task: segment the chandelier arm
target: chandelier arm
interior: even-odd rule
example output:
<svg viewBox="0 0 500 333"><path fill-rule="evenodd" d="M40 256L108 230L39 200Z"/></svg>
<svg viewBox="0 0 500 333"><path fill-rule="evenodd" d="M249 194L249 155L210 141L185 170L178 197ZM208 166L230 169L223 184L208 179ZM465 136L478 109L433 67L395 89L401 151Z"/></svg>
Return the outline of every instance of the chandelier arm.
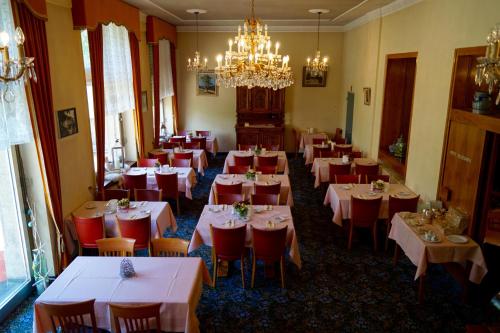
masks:
<svg viewBox="0 0 500 333"><path fill-rule="evenodd" d="M321 12L318 12L318 16L317 33L317 51L319 51L319 47L320 35L320 18Z"/></svg>
<svg viewBox="0 0 500 333"><path fill-rule="evenodd" d="M199 34L198 21L198 17L199 13L197 12L195 13L196 21L196 51L200 50L199 49Z"/></svg>

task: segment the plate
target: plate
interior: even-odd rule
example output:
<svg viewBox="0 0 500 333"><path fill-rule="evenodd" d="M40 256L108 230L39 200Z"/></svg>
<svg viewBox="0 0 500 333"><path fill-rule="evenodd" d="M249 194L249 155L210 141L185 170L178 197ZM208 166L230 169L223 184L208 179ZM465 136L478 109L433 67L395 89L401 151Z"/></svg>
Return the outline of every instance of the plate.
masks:
<svg viewBox="0 0 500 333"><path fill-rule="evenodd" d="M405 197L403 196L410 196L411 194L411 192L401 191L402 192L398 192L397 195Z"/></svg>
<svg viewBox="0 0 500 333"><path fill-rule="evenodd" d="M130 204L129 207L129 209L133 209L137 208L137 204Z"/></svg>
<svg viewBox="0 0 500 333"><path fill-rule="evenodd" d="M95 209L96 207L97 206L93 203L89 203L85 205L85 209L90 209L88 210L92 209Z"/></svg>
<svg viewBox="0 0 500 333"><path fill-rule="evenodd" d="M344 185L343 184L342 189L347 190L348 190L352 189L352 185Z"/></svg>
<svg viewBox="0 0 500 333"><path fill-rule="evenodd" d="M274 216L272 219L272 221L276 223L280 223L286 221L287 219L287 217L285 216Z"/></svg>
<svg viewBox="0 0 500 333"><path fill-rule="evenodd" d="M369 196L377 196L378 194L378 193L371 191L366 194Z"/></svg>
<svg viewBox="0 0 500 333"><path fill-rule="evenodd" d="M223 210L219 207L211 207L207 210L211 211L209 212L218 213L222 211Z"/></svg>
<svg viewBox="0 0 500 333"><path fill-rule="evenodd" d="M468 242L468 238L466 236L458 235L449 235L445 237L448 238L446 239L453 243L460 244L464 244Z"/></svg>

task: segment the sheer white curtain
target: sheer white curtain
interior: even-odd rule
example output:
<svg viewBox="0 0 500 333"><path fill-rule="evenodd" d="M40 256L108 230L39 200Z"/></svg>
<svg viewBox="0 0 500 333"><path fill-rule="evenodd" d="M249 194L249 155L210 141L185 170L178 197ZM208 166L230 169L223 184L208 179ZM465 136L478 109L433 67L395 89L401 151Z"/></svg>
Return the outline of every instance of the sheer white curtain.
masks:
<svg viewBox="0 0 500 333"><path fill-rule="evenodd" d="M163 40L163 39L159 41L159 94L160 100L174 95L173 87L172 68L171 64L170 43L168 40Z"/></svg>
<svg viewBox="0 0 500 333"><path fill-rule="evenodd" d="M134 110L135 106L131 57L128 30L124 27L111 23L103 28L103 62L104 82L105 104L105 111L107 115L115 115L122 112Z"/></svg>
<svg viewBox="0 0 500 333"><path fill-rule="evenodd" d="M0 83L0 150L7 149L12 145L30 142L33 138L24 84L21 82L11 82L8 86L4 83ZM14 35L15 28L12 15L12 10L10 4L10 0L0 0L0 31L6 31L10 37L9 49L11 58L17 58L18 55L16 43L14 39ZM14 95L16 99L12 102L7 102L4 97L4 93L8 88ZM0 56L0 61L4 60ZM35 68L36 66L36 58L35 60Z"/></svg>

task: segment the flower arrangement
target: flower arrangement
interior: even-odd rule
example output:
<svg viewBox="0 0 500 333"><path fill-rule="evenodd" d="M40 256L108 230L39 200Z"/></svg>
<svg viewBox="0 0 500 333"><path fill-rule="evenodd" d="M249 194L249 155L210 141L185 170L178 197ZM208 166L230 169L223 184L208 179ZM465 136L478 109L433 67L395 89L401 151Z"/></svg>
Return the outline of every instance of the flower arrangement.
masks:
<svg viewBox="0 0 500 333"><path fill-rule="evenodd" d="M126 198L125 198L118 200L118 207L122 209L125 209L129 208L130 204L130 200Z"/></svg>
<svg viewBox="0 0 500 333"><path fill-rule="evenodd" d="M154 165L154 167L157 168L155 169L159 171L161 167L161 163L158 161L156 161Z"/></svg>
<svg viewBox="0 0 500 333"><path fill-rule="evenodd" d="M251 169L249 169L246 173L246 179L251 180L255 180L256 174L255 170Z"/></svg>
<svg viewBox="0 0 500 333"><path fill-rule="evenodd" d="M244 201L239 201L241 202L237 202L233 203L233 207L235 214L239 216L241 218L246 218L248 215L249 210L248 203Z"/></svg>
<svg viewBox="0 0 500 333"><path fill-rule="evenodd" d="M385 182L382 180L375 180L377 181L372 181L372 184L373 190L378 191L384 191L385 187Z"/></svg>
<svg viewBox="0 0 500 333"><path fill-rule="evenodd" d="M258 146L257 146L254 151L255 155L257 155L257 156L261 154L262 151L260 147Z"/></svg>

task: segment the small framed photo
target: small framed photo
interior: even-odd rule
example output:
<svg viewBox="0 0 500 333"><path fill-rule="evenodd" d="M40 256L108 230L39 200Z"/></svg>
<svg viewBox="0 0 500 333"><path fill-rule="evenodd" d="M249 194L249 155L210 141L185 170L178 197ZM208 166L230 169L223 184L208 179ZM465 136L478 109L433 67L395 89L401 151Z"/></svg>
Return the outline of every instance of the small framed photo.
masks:
<svg viewBox="0 0 500 333"><path fill-rule="evenodd" d="M303 67L302 86L305 87L326 87L327 73L326 71L321 71L314 73L310 71L306 66Z"/></svg>
<svg viewBox="0 0 500 333"><path fill-rule="evenodd" d="M69 109L61 110L57 111L58 126L59 130L59 134L60 138L62 138L73 135L78 133L78 128L77 117L75 108L71 108Z"/></svg>
<svg viewBox="0 0 500 333"><path fill-rule="evenodd" d="M218 87L216 83L216 74L212 71L205 71L203 72L198 72L196 78L197 78L196 82L197 86L196 87L198 96L218 96Z"/></svg>
<svg viewBox="0 0 500 333"><path fill-rule="evenodd" d="M371 103L371 88L367 87L365 87L364 89L363 87L364 103L366 105L370 105Z"/></svg>
<svg viewBox="0 0 500 333"><path fill-rule="evenodd" d="M141 94L141 98L142 112L147 112L148 110L148 96L147 91L142 91Z"/></svg>

